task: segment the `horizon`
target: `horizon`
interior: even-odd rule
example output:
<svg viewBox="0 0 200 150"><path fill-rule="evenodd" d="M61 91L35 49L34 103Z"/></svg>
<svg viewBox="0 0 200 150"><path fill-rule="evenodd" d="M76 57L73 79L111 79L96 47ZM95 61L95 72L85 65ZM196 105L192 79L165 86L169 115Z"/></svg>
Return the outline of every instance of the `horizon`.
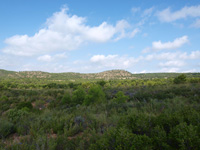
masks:
<svg viewBox="0 0 200 150"><path fill-rule="evenodd" d="M96 2L91 0L81 1L76 0L72 1L61 0L57 1L41 1L37 0L29 2L22 0L17 2L11 0L3 1L0 2L0 16L1 20L0 29L0 69L19 72L24 71L38 71L53 73L65 73L69 72L80 73L98 73L111 70L124 70L133 74L148 73L200 73L200 51L199 47L200 31L200 4L198 0L186 1L188 0L178 1L173 1L161 2L157 0L153 0L148 3L144 0L140 1L133 1L129 0L121 1L100 1Z"/></svg>
<svg viewBox="0 0 200 150"><path fill-rule="evenodd" d="M24 70L20 71L16 71L10 70L1 69L0 67L0 72L1 70L5 71L18 72L16 73L25 72L36 72L51 73L59 73L57 74L66 73L70 73L85 74L96 74L105 72L114 71L123 71L128 72L132 74L160 74L165 73L174 74L172 73L179 74L185 74L189 73L187 74L194 73L200 73L200 72L154 72L140 73L133 73L127 70L119 69L106 70L99 72L90 72L86 73L80 72L50 72L38 70L22 71Z"/></svg>

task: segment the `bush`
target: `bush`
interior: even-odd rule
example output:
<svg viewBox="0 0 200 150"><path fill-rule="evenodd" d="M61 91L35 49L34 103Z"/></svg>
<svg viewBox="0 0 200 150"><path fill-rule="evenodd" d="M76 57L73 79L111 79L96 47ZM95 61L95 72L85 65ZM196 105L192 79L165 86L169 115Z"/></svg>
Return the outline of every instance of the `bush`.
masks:
<svg viewBox="0 0 200 150"><path fill-rule="evenodd" d="M14 133L15 129L14 131L14 125L10 122L9 121L0 119L0 138L5 138L9 135L13 133Z"/></svg>
<svg viewBox="0 0 200 150"><path fill-rule="evenodd" d="M175 78L173 82L176 84L179 84L187 82L186 81L186 75L182 74L180 75L179 76Z"/></svg>
<svg viewBox="0 0 200 150"><path fill-rule="evenodd" d="M143 150L147 150L151 149L151 140L148 136L144 135L138 135L134 134L129 130L125 128L120 128L118 129L114 128L110 128L95 144L91 144L90 149L91 150L102 150L106 149L111 150L139 150L137 149Z"/></svg>
<svg viewBox="0 0 200 150"><path fill-rule="evenodd" d="M34 108L33 107L30 101L26 102L27 101L22 101L24 102L20 102L17 106L17 109L21 109L25 107L30 109Z"/></svg>
<svg viewBox="0 0 200 150"><path fill-rule="evenodd" d="M71 103L71 96L69 92L66 92L62 98L61 101L61 105L65 104L70 105Z"/></svg>
<svg viewBox="0 0 200 150"><path fill-rule="evenodd" d="M128 96L125 96L123 92L121 91L120 91L115 95L115 99L114 97L113 101L119 104L124 103L125 103L128 98Z"/></svg>
<svg viewBox="0 0 200 150"><path fill-rule="evenodd" d="M16 109L11 109L5 114L8 116L9 120L15 123L19 121L29 114L28 109L29 108L24 107L24 108L20 110Z"/></svg>
<svg viewBox="0 0 200 150"><path fill-rule="evenodd" d="M98 85L95 85L93 86L89 89L88 94L87 94L85 99L84 102L85 105L94 104L94 103L98 104L104 102L105 102L106 98L105 100L105 94L102 89L102 87Z"/></svg>
<svg viewBox="0 0 200 150"><path fill-rule="evenodd" d="M85 98L86 94L85 90L80 86L79 85L78 89L73 92L72 101L73 104L77 105L78 104L82 104Z"/></svg>
<svg viewBox="0 0 200 150"><path fill-rule="evenodd" d="M185 122L178 125L172 129L169 135L169 139L172 147L176 149L200 149L200 139L197 126L189 125L188 126Z"/></svg>
<svg viewBox="0 0 200 150"><path fill-rule="evenodd" d="M154 127L151 133L151 136L154 149L158 149L167 150L169 149L169 145L167 143L167 135L165 131L162 127L158 126Z"/></svg>

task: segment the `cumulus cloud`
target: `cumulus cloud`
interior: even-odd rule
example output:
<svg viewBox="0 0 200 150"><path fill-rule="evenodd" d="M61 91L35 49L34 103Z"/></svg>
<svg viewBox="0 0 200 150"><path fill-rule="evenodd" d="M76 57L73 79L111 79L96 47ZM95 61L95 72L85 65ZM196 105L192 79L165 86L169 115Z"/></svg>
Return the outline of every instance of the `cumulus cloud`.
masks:
<svg viewBox="0 0 200 150"><path fill-rule="evenodd" d="M110 40L118 40L122 38L126 37L126 30L129 26L128 22L124 20L119 21L114 25L108 24L106 21L97 26L90 26L86 24L86 18L68 14L67 9L63 8L60 12L56 12L51 17L47 19L46 23L46 27L40 30L32 36L24 35L16 35L9 38L4 41L7 46L3 50L4 54L5 53L24 56L30 56L52 52L57 51L64 51L77 49L80 45L86 42L94 42L101 43L106 42Z"/></svg>
<svg viewBox="0 0 200 150"><path fill-rule="evenodd" d="M176 60L171 60L173 61L168 61L164 63L160 63L159 65L163 67L181 67L185 65L186 64L182 61Z"/></svg>
<svg viewBox="0 0 200 150"><path fill-rule="evenodd" d="M187 54L185 58L188 59L186 58L193 59L200 59L200 51L192 51L190 55L188 57Z"/></svg>
<svg viewBox="0 0 200 150"><path fill-rule="evenodd" d="M52 57L49 55L42 55L44 56L40 56L36 59L40 61L48 62L52 61Z"/></svg>
<svg viewBox="0 0 200 150"><path fill-rule="evenodd" d="M152 43L152 49L154 50L158 50L171 49L175 49L180 47L184 44L188 42L188 37L186 36L182 36L184 37L176 38L173 42L169 42L163 43L160 41L156 41Z"/></svg>
<svg viewBox="0 0 200 150"><path fill-rule="evenodd" d="M200 51L192 51L191 53L183 52L172 52L158 53L150 54L144 57L144 59L148 61L155 60L191 60L200 59Z"/></svg>
<svg viewBox="0 0 200 150"><path fill-rule="evenodd" d="M189 17L199 17L200 15L200 5L196 5L198 6L194 6L188 7L186 6L179 10L174 12L172 12L170 8L167 8L157 13L157 15L160 21L165 22L170 22L175 21L179 19L183 19Z"/></svg>
<svg viewBox="0 0 200 150"><path fill-rule="evenodd" d="M161 69L160 73L161 72L179 72L180 70L180 68L173 67L175 68L165 68Z"/></svg>
<svg viewBox="0 0 200 150"><path fill-rule="evenodd" d="M142 53L146 53L152 51L152 50L155 51L166 50L175 49L179 48L186 43L189 42L188 38L187 36L183 36L179 38L176 38L174 41L170 42L171 41L167 42L164 43L159 40L160 41L156 41L152 42L152 47L148 47L144 49L143 49Z"/></svg>
<svg viewBox="0 0 200 150"><path fill-rule="evenodd" d="M139 61L139 57L138 59L134 59L133 57L122 56L116 55L106 55L108 56L102 55L95 55L91 57L90 61L95 64L102 67L112 68L116 68L125 69L133 65L137 62Z"/></svg>
<svg viewBox="0 0 200 150"><path fill-rule="evenodd" d="M136 71L137 68L138 72L141 72L140 68L144 70L144 67L148 68L150 67L153 71L150 72L177 72L184 71L184 68L187 68L189 64L193 64L193 60L195 60L195 61L200 59L200 51L192 51L190 52L169 52L155 53L147 55L142 55L137 57L133 57L116 55L95 55L90 58L90 62L88 66L89 66L90 70L95 68L96 70L103 69L101 70L114 69L135 69L132 71Z"/></svg>
<svg viewBox="0 0 200 150"><path fill-rule="evenodd" d="M37 59L38 61L49 62L53 61L54 60L62 59L67 58L66 54L64 53L59 53L61 54L57 54L53 56L49 55L46 54L46 55L39 56Z"/></svg>

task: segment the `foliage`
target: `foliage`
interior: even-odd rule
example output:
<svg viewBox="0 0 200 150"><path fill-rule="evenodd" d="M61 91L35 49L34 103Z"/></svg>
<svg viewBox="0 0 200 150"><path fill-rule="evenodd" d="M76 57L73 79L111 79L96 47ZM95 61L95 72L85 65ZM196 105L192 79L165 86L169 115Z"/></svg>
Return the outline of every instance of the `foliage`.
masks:
<svg viewBox="0 0 200 150"><path fill-rule="evenodd" d="M174 83L176 84L185 83L186 81L186 75L182 74L178 76L179 77L174 78Z"/></svg>
<svg viewBox="0 0 200 150"><path fill-rule="evenodd" d="M6 120L0 118L0 139L3 138L5 138L9 135L14 132L14 125L10 122Z"/></svg>
<svg viewBox="0 0 200 150"><path fill-rule="evenodd" d="M102 87L98 85L96 85L92 86L89 90L88 93L85 98L84 103L85 105L96 104L94 103L98 104L104 102L105 102L105 94L102 89Z"/></svg>
<svg viewBox="0 0 200 150"><path fill-rule="evenodd" d="M86 94L85 90L80 86L73 92L72 101L72 103L76 105L78 104L82 104L85 98Z"/></svg>
<svg viewBox="0 0 200 150"><path fill-rule="evenodd" d="M128 98L128 97L127 95L126 97L122 91L118 91L120 92L116 92L118 93L116 94L114 99L112 100L115 102L119 104L121 103L125 103Z"/></svg>
<svg viewBox="0 0 200 150"><path fill-rule="evenodd" d="M131 149L135 150L140 149L152 150L161 149L165 150L172 149L200 149L200 90L198 74L185 74L187 79L179 84L174 84L174 78L182 74L146 74L134 75L137 79L133 78L120 80L103 80L100 78L91 81L90 77L94 78L101 77L94 74L88 75L84 73L84 80L78 80L83 75L71 73L54 74L38 72L29 72L30 77L26 77L28 73L23 71L16 75L20 75L23 77L15 79L11 78L6 78L6 73L13 75L13 72L3 72L5 78L0 79L0 133L1 137L0 144L0 149L31 149L45 149L49 150L64 149L77 149L81 150L88 149L109 149L115 149L122 150ZM121 73L126 74L126 77L133 77L129 72L122 72L118 71L105 72L100 75L110 75L114 72L117 79L122 78ZM74 75L75 80L61 80ZM39 79L37 75L40 77L44 75L46 78Z"/></svg>
<svg viewBox="0 0 200 150"><path fill-rule="evenodd" d="M26 102L27 101L25 101L18 103L17 108L17 109L21 109L26 107L26 108L30 109L34 108L33 107L30 101Z"/></svg>

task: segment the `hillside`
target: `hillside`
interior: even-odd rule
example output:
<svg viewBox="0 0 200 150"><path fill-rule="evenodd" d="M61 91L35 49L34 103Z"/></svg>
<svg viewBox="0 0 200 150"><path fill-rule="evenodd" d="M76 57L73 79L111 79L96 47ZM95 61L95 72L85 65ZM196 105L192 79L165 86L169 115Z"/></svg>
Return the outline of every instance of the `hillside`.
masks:
<svg viewBox="0 0 200 150"><path fill-rule="evenodd" d="M102 80L119 79L143 79L162 78L172 78L177 76L181 74L182 73L149 73L137 74L133 74L127 71L123 70L111 70L98 73L76 73L72 72L60 73L51 73L39 71L22 71L18 72L12 71L2 70L1 68L0 73L0 79L22 79L26 78L33 79L39 79L58 80L97 80L104 79ZM200 73L185 73L187 77L200 77Z"/></svg>
<svg viewBox="0 0 200 150"><path fill-rule="evenodd" d="M106 71L98 73L86 73L88 74L80 73L69 72L67 73L52 73L37 71L28 71L16 72L12 71L0 70L0 78L16 78L14 79L23 78L35 78L42 79L63 80L71 80L84 79L89 80L94 79L92 80L99 79L103 79L107 80L112 79L132 79L134 78L132 74L130 72L122 70L114 70Z"/></svg>

